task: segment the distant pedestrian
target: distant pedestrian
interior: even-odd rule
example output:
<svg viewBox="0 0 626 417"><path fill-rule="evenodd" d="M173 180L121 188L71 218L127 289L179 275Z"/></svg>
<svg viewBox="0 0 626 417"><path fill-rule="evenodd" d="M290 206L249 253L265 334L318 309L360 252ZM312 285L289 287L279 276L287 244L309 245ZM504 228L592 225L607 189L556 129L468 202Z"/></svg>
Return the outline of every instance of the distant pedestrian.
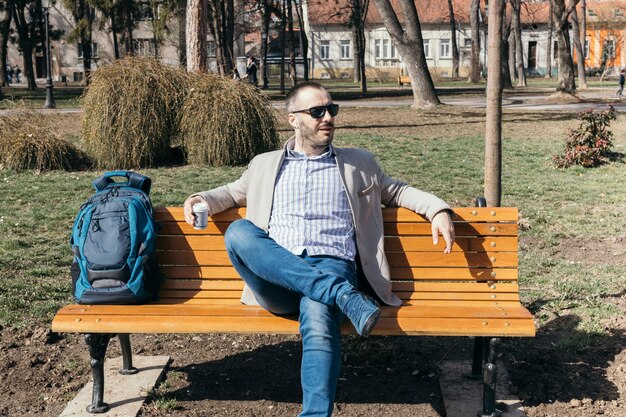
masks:
<svg viewBox="0 0 626 417"><path fill-rule="evenodd" d="M256 61L254 57L250 56L247 61L246 70L246 76L248 80L249 83L255 86L257 86L258 82L257 73L257 68Z"/></svg>
<svg viewBox="0 0 626 417"><path fill-rule="evenodd" d="M7 63L6 70L6 77L7 85L10 85L13 81L13 71L12 67L8 64Z"/></svg>
<svg viewBox="0 0 626 417"><path fill-rule="evenodd" d="M626 79L626 70L622 69L620 73L619 82L619 88L617 91L617 96L622 96Z"/></svg>
<svg viewBox="0 0 626 417"><path fill-rule="evenodd" d="M17 64L16 64L14 68L14 73L16 80L17 83L20 83L20 78L21 70Z"/></svg>

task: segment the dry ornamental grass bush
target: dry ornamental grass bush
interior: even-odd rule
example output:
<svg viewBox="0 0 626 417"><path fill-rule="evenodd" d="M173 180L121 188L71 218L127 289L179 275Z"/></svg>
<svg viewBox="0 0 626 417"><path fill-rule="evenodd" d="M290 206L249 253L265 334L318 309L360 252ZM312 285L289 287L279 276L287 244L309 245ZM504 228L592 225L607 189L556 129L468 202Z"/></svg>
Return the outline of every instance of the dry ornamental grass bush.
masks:
<svg viewBox="0 0 626 417"><path fill-rule="evenodd" d="M21 171L31 169L40 171L59 170L79 170L87 168L91 165L90 158L73 144L47 129L41 122L43 116L31 110L23 108L15 108L12 113L0 117L0 168L6 168Z"/></svg>
<svg viewBox="0 0 626 417"><path fill-rule="evenodd" d="M208 164L216 166L245 164L259 153L277 149L279 145L279 141L274 114L267 98L254 87L246 83L234 81L220 76L207 74L190 76L190 90L183 103L179 134L189 163L196 164Z"/></svg>
<svg viewBox="0 0 626 417"><path fill-rule="evenodd" d="M101 68L93 73L90 85L84 96L83 128L85 148L94 157L99 168L106 169L126 169L153 166L160 162L167 162L170 158L171 140L177 130L180 104L186 90L187 77L185 71L164 65L153 59L130 57Z"/></svg>

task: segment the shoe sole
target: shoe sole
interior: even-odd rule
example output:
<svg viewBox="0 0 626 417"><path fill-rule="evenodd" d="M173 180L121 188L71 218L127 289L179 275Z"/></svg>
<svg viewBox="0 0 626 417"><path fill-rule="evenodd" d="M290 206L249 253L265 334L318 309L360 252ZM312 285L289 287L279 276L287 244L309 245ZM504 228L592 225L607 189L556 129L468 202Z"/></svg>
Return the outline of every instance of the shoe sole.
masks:
<svg viewBox="0 0 626 417"><path fill-rule="evenodd" d="M363 332L359 335L364 338L367 338L370 334L374 328L381 316L382 312L379 308L378 310L371 315L368 319L363 328Z"/></svg>

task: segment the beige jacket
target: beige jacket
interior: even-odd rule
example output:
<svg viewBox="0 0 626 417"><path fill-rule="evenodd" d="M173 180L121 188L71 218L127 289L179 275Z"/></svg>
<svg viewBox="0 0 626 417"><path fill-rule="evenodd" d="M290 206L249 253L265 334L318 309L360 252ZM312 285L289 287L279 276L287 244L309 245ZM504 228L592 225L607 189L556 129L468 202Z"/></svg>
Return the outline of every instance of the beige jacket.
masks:
<svg viewBox="0 0 626 417"><path fill-rule="evenodd" d="M384 250L384 238L381 205L388 207L404 207L426 216L430 220L440 211L450 208L445 202L433 195L409 186L384 174L371 153L362 149L350 148L335 148L337 165L346 190L353 215L357 246L362 270L371 287L383 302L389 305L401 305L401 300L391 292L390 271ZM285 156L285 150L278 150L256 156L250 163L247 169L238 180L212 190L195 194L207 200L212 215L232 207L247 207L246 217L257 226L267 231L270 219L276 177ZM246 304L258 304L251 291L245 286L242 296L242 302Z"/></svg>

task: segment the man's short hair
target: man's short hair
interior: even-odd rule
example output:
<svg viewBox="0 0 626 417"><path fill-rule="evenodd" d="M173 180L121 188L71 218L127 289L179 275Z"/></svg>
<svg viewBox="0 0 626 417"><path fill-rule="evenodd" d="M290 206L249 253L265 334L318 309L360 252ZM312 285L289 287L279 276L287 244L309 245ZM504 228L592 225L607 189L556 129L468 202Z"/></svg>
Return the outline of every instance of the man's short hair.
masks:
<svg viewBox="0 0 626 417"><path fill-rule="evenodd" d="M290 89L286 95L286 108L288 112L294 111L299 109L294 108L296 101L298 96L301 91L307 88L311 88L323 91L327 91L320 83L313 81L306 81L295 86Z"/></svg>

